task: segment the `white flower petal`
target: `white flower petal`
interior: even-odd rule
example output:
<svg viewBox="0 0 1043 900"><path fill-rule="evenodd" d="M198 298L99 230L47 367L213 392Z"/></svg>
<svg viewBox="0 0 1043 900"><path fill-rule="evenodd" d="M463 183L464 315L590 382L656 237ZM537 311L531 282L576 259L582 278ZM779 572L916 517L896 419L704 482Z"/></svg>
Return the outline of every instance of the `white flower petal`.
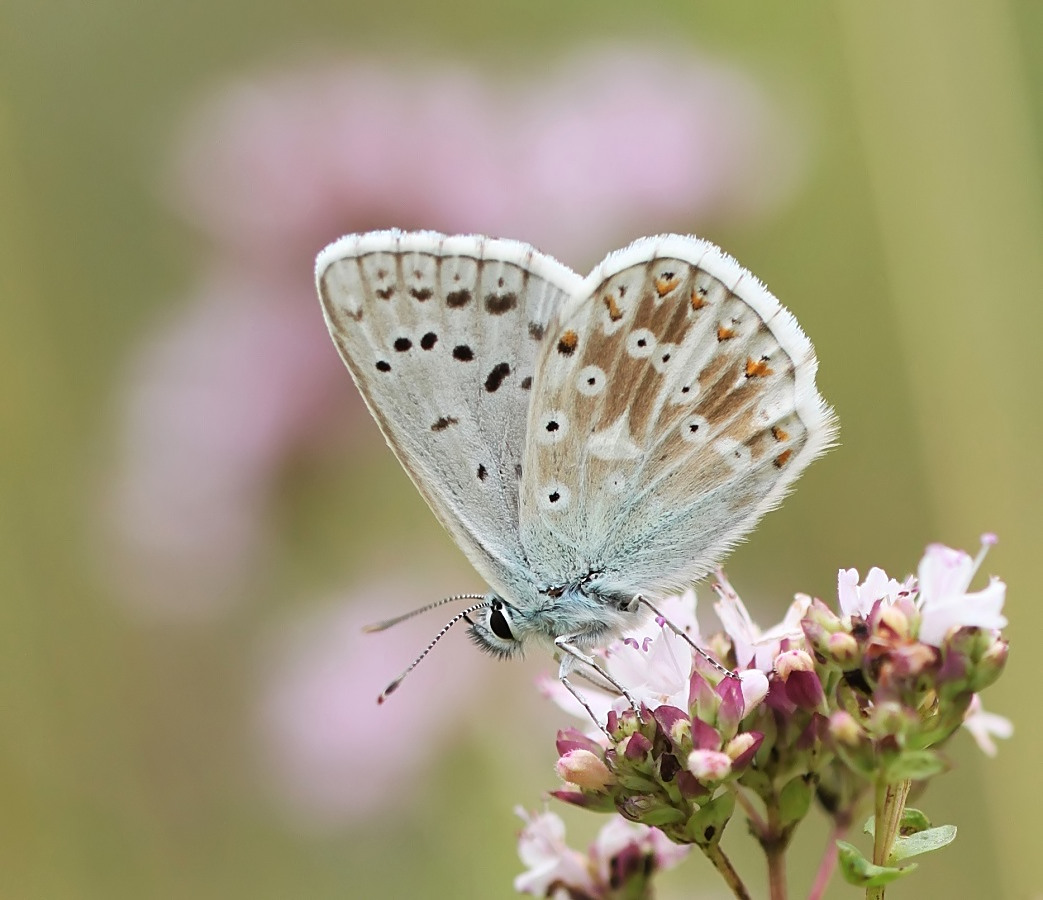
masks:
<svg viewBox="0 0 1043 900"><path fill-rule="evenodd" d="M1001 612L1005 597L1005 583L993 577L987 587L975 593L961 593L923 603L922 618L918 635L919 641L939 647L948 633L953 628L966 626L1000 630L1008 624Z"/></svg>
<svg viewBox="0 0 1043 900"><path fill-rule="evenodd" d="M987 712L983 709L978 695L975 696L962 724L970 733L983 752L992 758L998 753L993 737L1008 739L1013 735L1013 726L1011 721L1005 717L997 714Z"/></svg>
<svg viewBox="0 0 1043 900"><path fill-rule="evenodd" d="M766 675L758 669L747 669L739 672L745 713L747 714L758 705L767 695L769 688L769 682Z"/></svg>

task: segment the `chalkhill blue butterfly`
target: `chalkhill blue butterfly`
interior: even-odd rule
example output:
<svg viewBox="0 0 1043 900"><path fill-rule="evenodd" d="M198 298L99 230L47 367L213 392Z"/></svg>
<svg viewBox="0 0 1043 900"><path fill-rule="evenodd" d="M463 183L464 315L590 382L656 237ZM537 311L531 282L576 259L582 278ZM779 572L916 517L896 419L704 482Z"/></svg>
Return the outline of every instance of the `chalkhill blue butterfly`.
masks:
<svg viewBox="0 0 1043 900"><path fill-rule="evenodd" d="M445 626L465 618L478 647L505 658L529 644L543 644L560 655L562 681L579 660L607 675L589 651L633 627L653 599L683 590L716 567L727 551L782 499L796 477L833 442L837 423L815 385L817 362L811 343L792 316L760 281L712 243L694 237L669 234L643 238L607 256L586 279L525 243L479 236L391 230L344 236L318 254L316 278L324 315L334 342L388 443L426 501L491 589L446 600L477 600Z"/></svg>

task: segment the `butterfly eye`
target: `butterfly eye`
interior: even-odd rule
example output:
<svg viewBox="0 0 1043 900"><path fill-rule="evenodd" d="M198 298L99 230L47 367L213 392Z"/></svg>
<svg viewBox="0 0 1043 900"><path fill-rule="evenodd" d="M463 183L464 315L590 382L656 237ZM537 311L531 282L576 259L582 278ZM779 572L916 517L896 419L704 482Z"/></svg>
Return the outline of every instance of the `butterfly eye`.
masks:
<svg viewBox="0 0 1043 900"><path fill-rule="evenodd" d="M502 640L507 641L511 641L515 640L507 619L500 608L493 608L490 612L488 620L488 625L493 634Z"/></svg>

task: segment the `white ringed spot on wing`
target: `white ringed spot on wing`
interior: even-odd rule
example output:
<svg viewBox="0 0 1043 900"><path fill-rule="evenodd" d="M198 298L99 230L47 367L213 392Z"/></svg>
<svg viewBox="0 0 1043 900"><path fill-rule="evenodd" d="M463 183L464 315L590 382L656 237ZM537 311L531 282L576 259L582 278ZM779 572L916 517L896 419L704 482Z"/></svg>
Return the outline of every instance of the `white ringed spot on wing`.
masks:
<svg viewBox="0 0 1043 900"><path fill-rule="evenodd" d="M708 436L709 426L708 422L704 417L694 414L685 417L678 426L682 439L687 442L694 444L704 443Z"/></svg>
<svg viewBox="0 0 1043 900"><path fill-rule="evenodd" d="M539 507L545 511L559 511L568 507L571 499L571 493L568 487L558 482L550 482L539 489Z"/></svg>
<svg viewBox="0 0 1043 900"><path fill-rule="evenodd" d="M695 401L699 395L700 391L700 386L698 380L694 378L689 382L683 383L678 385L671 391L670 402L676 405L686 404Z"/></svg>
<svg viewBox="0 0 1043 900"><path fill-rule="evenodd" d="M553 445L561 442L568 432L568 420L562 410L554 410L544 413L536 430L536 438L539 443L546 445Z"/></svg>
<svg viewBox="0 0 1043 900"><path fill-rule="evenodd" d="M627 352L631 357L638 358L646 358L652 355L656 348L657 340L654 334L648 328L639 328L634 330L627 336L626 347Z"/></svg>
<svg viewBox="0 0 1043 900"><path fill-rule="evenodd" d="M603 369L594 365L589 365L581 369L576 378L576 387L579 392L585 396L594 396L601 393L604 389L606 381L606 376Z"/></svg>
<svg viewBox="0 0 1043 900"><path fill-rule="evenodd" d="M651 365L658 373L662 374L666 372L670 366L671 361L675 358L680 348L677 344L666 342L657 344L654 352L651 356Z"/></svg>

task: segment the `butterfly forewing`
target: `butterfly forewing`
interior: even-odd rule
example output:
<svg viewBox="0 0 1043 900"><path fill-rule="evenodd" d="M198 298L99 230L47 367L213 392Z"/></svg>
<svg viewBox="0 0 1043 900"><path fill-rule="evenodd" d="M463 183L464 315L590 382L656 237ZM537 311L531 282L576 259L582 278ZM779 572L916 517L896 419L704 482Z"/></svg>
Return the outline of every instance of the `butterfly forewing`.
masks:
<svg viewBox="0 0 1043 900"><path fill-rule="evenodd" d="M539 560L545 576L564 582L600 571L622 588L653 591L683 588L705 573L780 500L795 477L833 439L833 419L813 384L817 362L810 344L795 321L761 283L713 245L693 238L663 236L644 239L608 257L589 277L541 348L529 425L521 505L522 544L529 559Z"/></svg>
<svg viewBox="0 0 1043 900"><path fill-rule="evenodd" d="M317 263L317 278L327 323L338 348L387 441L435 513L488 582L502 592L525 570L519 537L519 481L524 452L527 415L537 353L556 311L581 282L574 273L525 244L470 236L450 237L434 233L380 232L346 237L324 250Z"/></svg>

